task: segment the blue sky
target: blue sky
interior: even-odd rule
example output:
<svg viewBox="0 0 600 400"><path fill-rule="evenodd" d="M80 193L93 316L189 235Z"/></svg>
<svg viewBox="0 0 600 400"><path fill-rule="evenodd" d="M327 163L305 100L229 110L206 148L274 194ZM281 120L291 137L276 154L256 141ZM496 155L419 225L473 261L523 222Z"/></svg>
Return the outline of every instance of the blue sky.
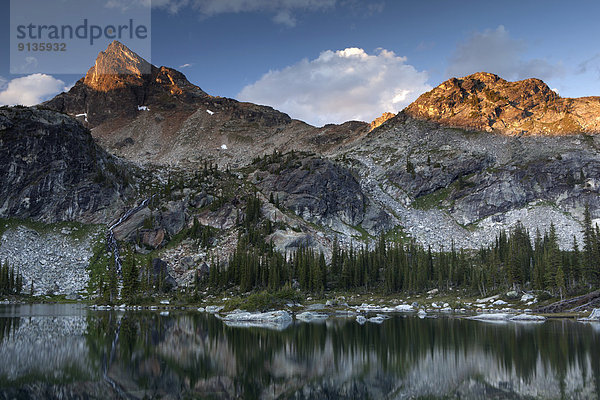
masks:
<svg viewBox="0 0 600 400"><path fill-rule="evenodd" d="M600 95L599 3L595 1L459 1L438 0L418 1L382 0L367 1L351 0L154 0L152 10L152 64L174 67L187 75L189 80L211 94L267 104L316 125L353 119L369 120L386 111L397 112L423 92L452 76L462 76L482 70L495 73L509 80L538 77L565 97ZM23 102L47 99L75 82L81 76L54 74L50 76L11 75L9 67L9 33L8 1L3 0L0 15L3 28L0 64L0 103ZM134 2L142 3L149 0L104 0L115 8Z"/></svg>

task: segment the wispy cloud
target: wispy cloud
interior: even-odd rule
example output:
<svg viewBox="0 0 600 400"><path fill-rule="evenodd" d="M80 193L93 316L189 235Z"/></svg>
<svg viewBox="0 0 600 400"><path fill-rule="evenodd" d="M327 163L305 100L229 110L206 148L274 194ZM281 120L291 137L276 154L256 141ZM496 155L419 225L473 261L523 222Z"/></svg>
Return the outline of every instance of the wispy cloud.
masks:
<svg viewBox="0 0 600 400"><path fill-rule="evenodd" d="M180 69L187 68L191 67L192 66L194 65L190 63L186 63L184 64L179 66Z"/></svg>
<svg viewBox="0 0 600 400"><path fill-rule="evenodd" d="M600 53L597 53L580 63L576 71L579 74L584 74L590 72L594 72L600 79Z"/></svg>
<svg viewBox="0 0 600 400"><path fill-rule="evenodd" d="M210 17L221 14L232 13L261 12L271 15L273 22L289 27L294 27L298 23L294 13L300 12L315 11L323 11L332 9L336 6L337 0L107 0L106 5L107 7L126 11L132 7L149 6L166 10L172 14L177 14L183 10L188 8L198 13L203 17ZM381 5L377 3L374 9L380 9ZM374 7L368 6L369 11Z"/></svg>
<svg viewBox="0 0 600 400"><path fill-rule="evenodd" d="M370 121L385 112L398 112L424 92L431 89L427 82L428 76L426 72L417 70L406 62L406 58L384 49L379 49L372 55L359 48L349 48L338 51L327 50L321 53L318 58L311 60L306 59L280 70L270 71L256 82L245 87L237 96L241 100L270 105L295 117L315 125L323 125L327 123L339 123L349 120L357 120Z"/></svg>
<svg viewBox="0 0 600 400"><path fill-rule="evenodd" d="M298 22L297 14L305 12L321 12L331 10L337 7L351 10L356 13L371 15L383 12L385 8L385 1L341 0L106 0L106 7L126 11L134 7L150 7L163 9L172 14L177 14L186 9L193 10L205 18L228 13L237 13L260 12L270 15L273 22L291 28L296 26Z"/></svg>
<svg viewBox="0 0 600 400"><path fill-rule="evenodd" d="M489 72L497 74L506 79L523 79L533 77L548 79L564 74L564 69L561 63L553 64L544 59L528 59L524 58L527 47L527 43L523 40L511 38L504 26L500 25L494 30L489 29L482 32L474 32L466 40L459 44L452 55L446 72L447 76L463 76L478 72Z"/></svg>

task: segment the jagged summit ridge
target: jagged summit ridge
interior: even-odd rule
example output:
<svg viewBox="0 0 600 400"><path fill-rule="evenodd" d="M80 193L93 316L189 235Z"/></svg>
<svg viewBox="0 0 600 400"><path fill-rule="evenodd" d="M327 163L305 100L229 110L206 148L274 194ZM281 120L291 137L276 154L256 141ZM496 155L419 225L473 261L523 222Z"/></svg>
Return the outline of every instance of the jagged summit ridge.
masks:
<svg viewBox="0 0 600 400"><path fill-rule="evenodd" d="M451 78L420 97L405 109L405 113L415 118L433 120L443 125L469 129L510 134L544 134L548 135L582 133L600 133L600 120L597 116L600 112L600 97L562 98L540 79L532 78L514 82L510 82L494 74L483 72L479 72L462 78Z"/></svg>
<svg viewBox="0 0 600 400"><path fill-rule="evenodd" d="M108 47L105 51L99 53L94 64L88 71L84 79L84 84L96 90L103 91L107 91L123 87L129 84L133 84L142 85L144 81L143 75L148 75L152 73L153 66L148 62L137 54L115 39ZM128 76L127 79L117 79L123 75Z"/></svg>
<svg viewBox="0 0 600 400"><path fill-rule="evenodd" d="M203 90L189 82L184 74L167 67L156 67L118 41L113 41L105 51L99 53L94 64L83 78L78 81L69 92L60 94L43 105L50 108L73 115L86 114L89 127L93 128L106 122L125 118L129 119L136 116L141 106L173 110L194 109L193 105L209 97Z"/></svg>

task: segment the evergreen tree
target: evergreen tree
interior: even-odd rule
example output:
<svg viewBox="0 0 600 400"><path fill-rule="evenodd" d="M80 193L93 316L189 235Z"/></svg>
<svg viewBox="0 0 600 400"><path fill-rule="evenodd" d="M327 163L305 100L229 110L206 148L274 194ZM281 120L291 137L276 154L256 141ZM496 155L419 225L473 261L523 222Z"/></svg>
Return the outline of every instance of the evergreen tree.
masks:
<svg viewBox="0 0 600 400"><path fill-rule="evenodd" d="M112 303L116 301L118 296L118 279L116 267L114 257L111 257L112 261L109 265L107 273L107 284L105 297L108 301L108 302Z"/></svg>
<svg viewBox="0 0 600 400"><path fill-rule="evenodd" d="M126 248L123 267L123 279L122 298L128 300L133 299L137 294L139 286L139 274L135 259L135 256L132 248L129 246Z"/></svg>
<svg viewBox="0 0 600 400"><path fill-rule="evenodd" d="M583 251L583 264L584 274L588 284L591 289L592 283L596 281L596 274L598 262L596 257L597 249L597 243L598 241L594 230L592 226L591 213L589 208L589 204L586 204L584 211L584 219L583 240L584 244Z"/></svg>
<svg viewBox="0 0 600 400"><path fill-rule="evenodd" d="M564 296L566 290L565 281L565 277L562 266L560 265L559 265L556 273L555 280L555 286L560 296L561 300L565 297Z"/></svg>
<svg viewBox="0 0 600 400"><path fill-rule="evenodd" d="M545 275L545 279L546 289L550 290L554 292L558 285L556 280L559 269L561 270L563 287L564 285L564 271L562 270L561 257L558 245L556 231L554 224L552 223L550 227L550 230L546 246L545 259L546 268Z"/></svg>

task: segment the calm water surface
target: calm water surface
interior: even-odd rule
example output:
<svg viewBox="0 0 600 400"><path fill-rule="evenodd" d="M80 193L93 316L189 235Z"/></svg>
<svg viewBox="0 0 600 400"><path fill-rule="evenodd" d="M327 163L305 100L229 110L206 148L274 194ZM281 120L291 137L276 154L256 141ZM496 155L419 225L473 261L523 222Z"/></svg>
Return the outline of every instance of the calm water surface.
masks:
<svg viewBox="0 0 600 400"><path fill-rule="evenodd" d="M600 324L585 324L564 320L549 321L542 323L489 323L446 317L420 319L415 316L395 316L381 324L358 325L354 319L332 318L323 323L311 324L297 322L281 331L258 328L236 328L226 326L214 316L192 312L172 312L168 315L151 312L118 313L92 311L78 305L0 306L0 398L170 398L238 398L242 399L265 398L321 399L350 398L454 398L469 399L572 398L591 399L600 398Z"/></svg>

